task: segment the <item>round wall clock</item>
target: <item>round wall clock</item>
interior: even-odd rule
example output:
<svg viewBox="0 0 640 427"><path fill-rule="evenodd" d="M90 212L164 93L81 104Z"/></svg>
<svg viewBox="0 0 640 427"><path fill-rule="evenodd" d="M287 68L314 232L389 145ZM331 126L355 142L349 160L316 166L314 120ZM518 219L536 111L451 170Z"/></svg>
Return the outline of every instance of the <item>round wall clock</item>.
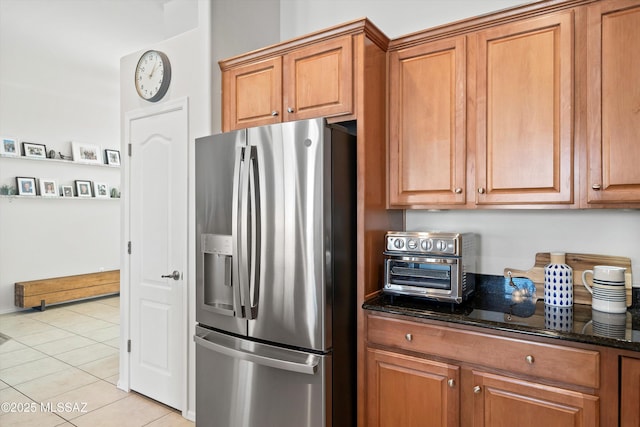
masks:
<svg viewBox="0 0 640 427"><path fill-rule="evenodd" d="M163 98L169 87L171 79L171 66L167 55L162 52L154 50L149 50L142 54L137 64L135 72L135 88L140 97L151 102L156 102Z"/></svg>

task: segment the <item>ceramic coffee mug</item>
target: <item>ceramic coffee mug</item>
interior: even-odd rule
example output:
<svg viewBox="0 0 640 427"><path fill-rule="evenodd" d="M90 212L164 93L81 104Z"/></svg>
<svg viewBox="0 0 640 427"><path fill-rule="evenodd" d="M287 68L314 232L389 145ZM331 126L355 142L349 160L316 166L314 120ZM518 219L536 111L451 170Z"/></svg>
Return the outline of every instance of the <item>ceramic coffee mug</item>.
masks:
<svg viewBox="0 0 640 427"><path fill-rule="evenodd" d="M592 304L592 308L599 311L611 313L623 313L627 311L626 302L625 275L626 268L609 266L595 266L593 270L585 270L582 274L582 282L586 289L593 295ZM592 287L588 285L587 276L589 273L593 276L592 283Z"/></svg>

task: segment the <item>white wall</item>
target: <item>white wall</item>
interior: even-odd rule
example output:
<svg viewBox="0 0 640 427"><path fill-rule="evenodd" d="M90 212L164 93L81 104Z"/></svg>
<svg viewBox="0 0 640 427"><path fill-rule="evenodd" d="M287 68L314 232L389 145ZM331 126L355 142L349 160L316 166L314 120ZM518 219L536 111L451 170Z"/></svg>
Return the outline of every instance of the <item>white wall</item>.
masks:
<svg viewBox="0 0 640 427"><path fill-rule="evenodd" d="M17 197L0 197L0 275L0 313L18 310L14 305L14 282L87 273L119 268L118 246L119 242L119 199L85 199ZM56 179L59 184L72 184L74 179L88 180L119 185L119 169L113 168L40 161L0 158L0 177L24 176Z"/></svg>
<svg viewBox="0 0 640 427"><path fill-rule="evenodd" d="M525 0L362 0L281 0L281 36L284 40L345 22L350 20L367 17L391 39L422 30L530 2Z"/></svg>
<svg viewBox="0 0 640 427"><path fill-rule="evenodd" d="M640 286L640 273L636 271L640 266L640 212L636 210L614 210L505 210L459 211L432 212L424 211L408 211L406 215L406 230L423 231L435 230L479 233L480 239L479 273L502 275L505 268L528 270L535 265L535 253L540 252L563 252L597 254L630 257L636 272L633 279L636 286Z"/></svg>
<svg viewBox="0 0 640 427"><path fill-rule="evenodd" d="M148 1L113 2L109 0L76 1L70 0L1 0L0 5L0 135L45 144L47 148L71 155L70 141L81 141L112 149L119 149L120 140L119 107L119 55L112 50L124 44L131 50L137 39L145 43L157 36L138 30L137 14L142 5L147 16L153 18L155 10L161 18L162 7ZM85 273L119 268L119 201L55 200L0 198L0 313L16 310L13 297L14 282L19 281ZM119 171L113 169L9 159L0 159L0 184L13 184L16 175L55 179L65 184L77 179L108 182L119 187Z"/></svg>

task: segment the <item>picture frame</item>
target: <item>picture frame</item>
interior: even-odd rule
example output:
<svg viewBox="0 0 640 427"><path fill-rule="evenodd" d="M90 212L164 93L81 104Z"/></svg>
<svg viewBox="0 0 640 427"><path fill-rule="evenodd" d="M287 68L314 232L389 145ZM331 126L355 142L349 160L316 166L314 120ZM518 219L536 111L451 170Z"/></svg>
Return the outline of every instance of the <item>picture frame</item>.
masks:
<svg viewBox="0 0 640 427"><path fill-rule="evenodd" d="M107 165L116 166L121 166L120 152L121 151L109 149L104 149L105 155L105 160Z"/></svg>
<svg viewBox="0 0 640 427"><path fill-rule="evenodd" d="M43 197L59 197L58 187L56 180L47 178L39 178L40 190L40 195Z"/></svg>
<svg viewBox="0 0 640 427"><path fill-rule="evenodd" d="M0 141L0 155L7 156L12 156L17 157L21 155L20 149L16 139L8 137L2 137Z"/></svg>
<svg viewBox="0 0 640 427"><path fill-rule="evenodd" d="M88 198L89 198L93 197L92 190L92 185L91 181L79 180L75 180L76 193L77 197Z"/></svg>
<svg viewBox="0 0 640 427"><path fill-rule="evenodd" d="M110 198L109 187L106 183L96 182L94 182L93 185L94 197L99 198Z"/></svg>
<svg viewBox="0 0 640 427"><path fill-rule="evenodd" d="M74 195L73 186L69 185L62 185L61 188L62 192L61 190L62 197L74 197Z"/></svg>
<svg viewBox="0 0 640 427"><path fill-rule="evenodd" d="M22 142L23 155L26 157L37 158L42 158L47 159L47 154L46 145L42 144L27 142Z"/></svg>
<svg viewBox="0 0 640 427"><path fill-rule="evenodd" d="M18 191L18 195L25 196L37 196L36 181L36 177L16 177L16 184Z"/></svg>
<svg viewBox="0 0 640 427"><path fill-rule="evenodd" d="M72 154L74 162L94 164L103 164L102 159L100 147L96 145L86 143L78 142L72 142Z"/></svg>

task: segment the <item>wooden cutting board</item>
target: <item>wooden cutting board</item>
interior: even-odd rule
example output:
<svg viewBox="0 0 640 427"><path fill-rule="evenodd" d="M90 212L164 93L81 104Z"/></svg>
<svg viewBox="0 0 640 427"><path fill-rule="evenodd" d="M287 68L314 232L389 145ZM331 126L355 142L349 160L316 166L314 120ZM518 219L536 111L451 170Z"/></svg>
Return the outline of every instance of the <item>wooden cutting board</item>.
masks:
<svg viewBox="0 0 640 427"><path fill-rule="evenodd" d="M582 274L584 270L590 270L596 265L608 265L626 268L625 283L627 302L627 306L631 306L632 302L632 282L631 259L624 257L590 254L566 253L566 264L573 268L574 292L574 303L591 305L592 301L592 296L582 284ZM537 299L544 299L544 267L550 263L550 253L537 253L535 259L535 264L530 270L521 270L510 268L504 268L504 277L508 277L509 270L514 277L522 277L530 279L536 286L536 295Z"/></svg>

